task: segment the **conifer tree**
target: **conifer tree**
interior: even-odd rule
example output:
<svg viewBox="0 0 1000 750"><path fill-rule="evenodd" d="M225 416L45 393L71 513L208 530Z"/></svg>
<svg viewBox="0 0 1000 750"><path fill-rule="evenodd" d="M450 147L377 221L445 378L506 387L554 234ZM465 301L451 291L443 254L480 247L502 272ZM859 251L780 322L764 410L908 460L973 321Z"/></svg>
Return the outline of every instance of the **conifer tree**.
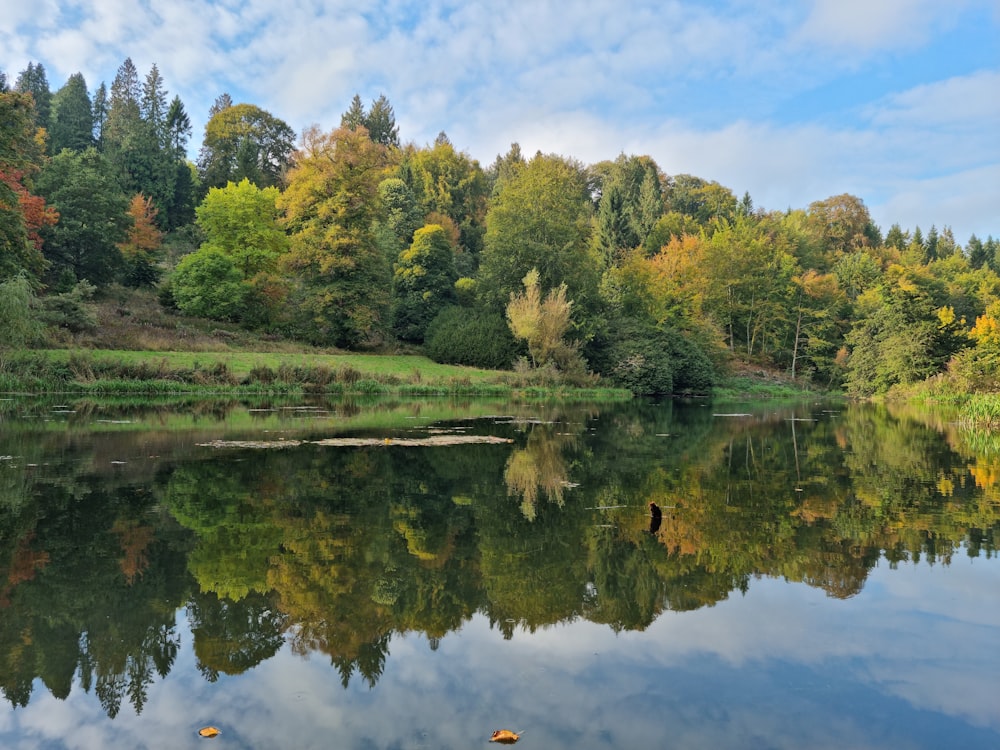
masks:
<svg viewBox="0 0 1000 750"><path fill-rule="evenodd" d="M57 154L65 148L80 152L93 145L94 120L91 102L83 75L76 72L69 78L64 86L56 92L53 98L52 124L50 130L50 153Z"/></svg>

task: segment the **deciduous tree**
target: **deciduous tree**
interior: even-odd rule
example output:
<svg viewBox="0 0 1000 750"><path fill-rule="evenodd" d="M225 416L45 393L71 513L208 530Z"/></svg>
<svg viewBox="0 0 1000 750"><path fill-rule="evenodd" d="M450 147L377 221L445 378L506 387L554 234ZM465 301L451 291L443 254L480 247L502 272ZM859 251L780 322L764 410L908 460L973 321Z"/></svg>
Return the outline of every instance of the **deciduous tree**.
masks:
<svg viewBox="0 0 1000 750"><path fill-rule="evenodd" d="M212 188L196 210L198 225L205 234L206 242L202 247L219 251L229 257L246 281L261 272L272 272L277 268L278 258L288 250L288 238L279 221L281 215L276 203L280 194L276 187L260 188L244 178L239 184L230 183L223 188Z"/></svg>
<svg viewBox="0 0 1000 750"><path fill-rule="evenodd" d="M439 225L427 225L415 232L411 246L400 255L394 273L394 284L393 327L399 337L406 341L422 342L428 326L441 309L455 301L455 283L457 277L454 260L454 249L444 229Z"/></svg>
<svg viewBox="0 0 1000 750"><path fill-rule="evenodd" d="M294 149L295 133L285 122L253 104L237 104L223 107L213 115L207 124L198 164L204 188L223 187L229 182L238 182L245 178L259 187L282 186Z"/></svg>
<svg viewBox="0 0 1000 750"><path fill-rule="evenodd" d="M281 265L295 276L296 288L291 296L298 312L298 333L313 342L351 347L377 343L388 326L390 267L376 244L372 229L378 208L378 186L386 176L391 162L386 147L371 140L363 128L353 131L344 127L326 134L313 127L303 134L301 149L297 152L287 187L278 204L285 212L285 225L291 235L291 249Z"/></svg>

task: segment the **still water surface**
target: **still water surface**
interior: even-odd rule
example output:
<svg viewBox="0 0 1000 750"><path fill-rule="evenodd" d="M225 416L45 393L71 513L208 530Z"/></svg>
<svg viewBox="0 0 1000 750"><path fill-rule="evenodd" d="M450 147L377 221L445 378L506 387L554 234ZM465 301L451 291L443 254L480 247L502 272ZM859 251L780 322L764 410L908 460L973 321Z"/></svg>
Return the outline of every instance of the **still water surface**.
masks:
<svg viewBox="0 0 1000 750"><path fill-rule="evenodd" d="M12 399L0 402L0 742L3 748L486 748L493 729L518 730L522 748L1000 748L1000 439L963 429L943 414L844 404L773 405L649 404L570 405L427 402L321 403L303 406L232 402L140 404ZM210 724L222 733L209 741L196 733Z"/></svg>

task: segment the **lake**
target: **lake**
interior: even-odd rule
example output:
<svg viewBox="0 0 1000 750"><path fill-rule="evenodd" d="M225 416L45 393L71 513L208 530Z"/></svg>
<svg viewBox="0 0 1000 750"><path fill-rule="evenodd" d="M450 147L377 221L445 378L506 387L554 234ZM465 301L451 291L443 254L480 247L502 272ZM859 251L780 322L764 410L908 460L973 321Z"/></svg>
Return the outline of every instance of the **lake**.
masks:
<svg viewBox="0 0 1000 750"><path fill-rule="evenodd" d="M0 402L0 742L3 748L486 748L494 729L518 732L522 748L1000 748L1000 437L963 428L946 413L903 407L840 403L689 403L553 404L474 401L97 401L8 398ZM220 730L212 740L198 736L204 726Z"/></svg>

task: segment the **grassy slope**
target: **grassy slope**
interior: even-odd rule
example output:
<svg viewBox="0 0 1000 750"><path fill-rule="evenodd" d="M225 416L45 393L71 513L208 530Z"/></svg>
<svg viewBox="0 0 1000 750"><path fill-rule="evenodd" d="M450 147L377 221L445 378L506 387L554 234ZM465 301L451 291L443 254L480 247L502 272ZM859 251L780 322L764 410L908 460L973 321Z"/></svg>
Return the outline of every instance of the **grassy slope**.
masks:
<svg viewBox="0 0 1000 750"><path fill-rule="evenodd" d="M224 364L236 379L243 379L255 368L265 367L275 371L281 367L304 368L324 367L336 371L350 369L360 373L360 377L416 384L442 384L465 383L472 386L511 382L511 373L439 364L419 354L390 351L374 354L361 354L305 346L299 343L247 332L234 325L171 314L163 310L153 292L118 289L94 305L98 325L93 331L72 335L66 332L59 335L45 354L56 361L65 361L82 351L96 360L133 364L142 363L165 369L210 369L217 363ZM753 397L768 398L803 395L802 387L779 374L752 367L736 367L716 391L715 397L725 399Z"/></svg>

